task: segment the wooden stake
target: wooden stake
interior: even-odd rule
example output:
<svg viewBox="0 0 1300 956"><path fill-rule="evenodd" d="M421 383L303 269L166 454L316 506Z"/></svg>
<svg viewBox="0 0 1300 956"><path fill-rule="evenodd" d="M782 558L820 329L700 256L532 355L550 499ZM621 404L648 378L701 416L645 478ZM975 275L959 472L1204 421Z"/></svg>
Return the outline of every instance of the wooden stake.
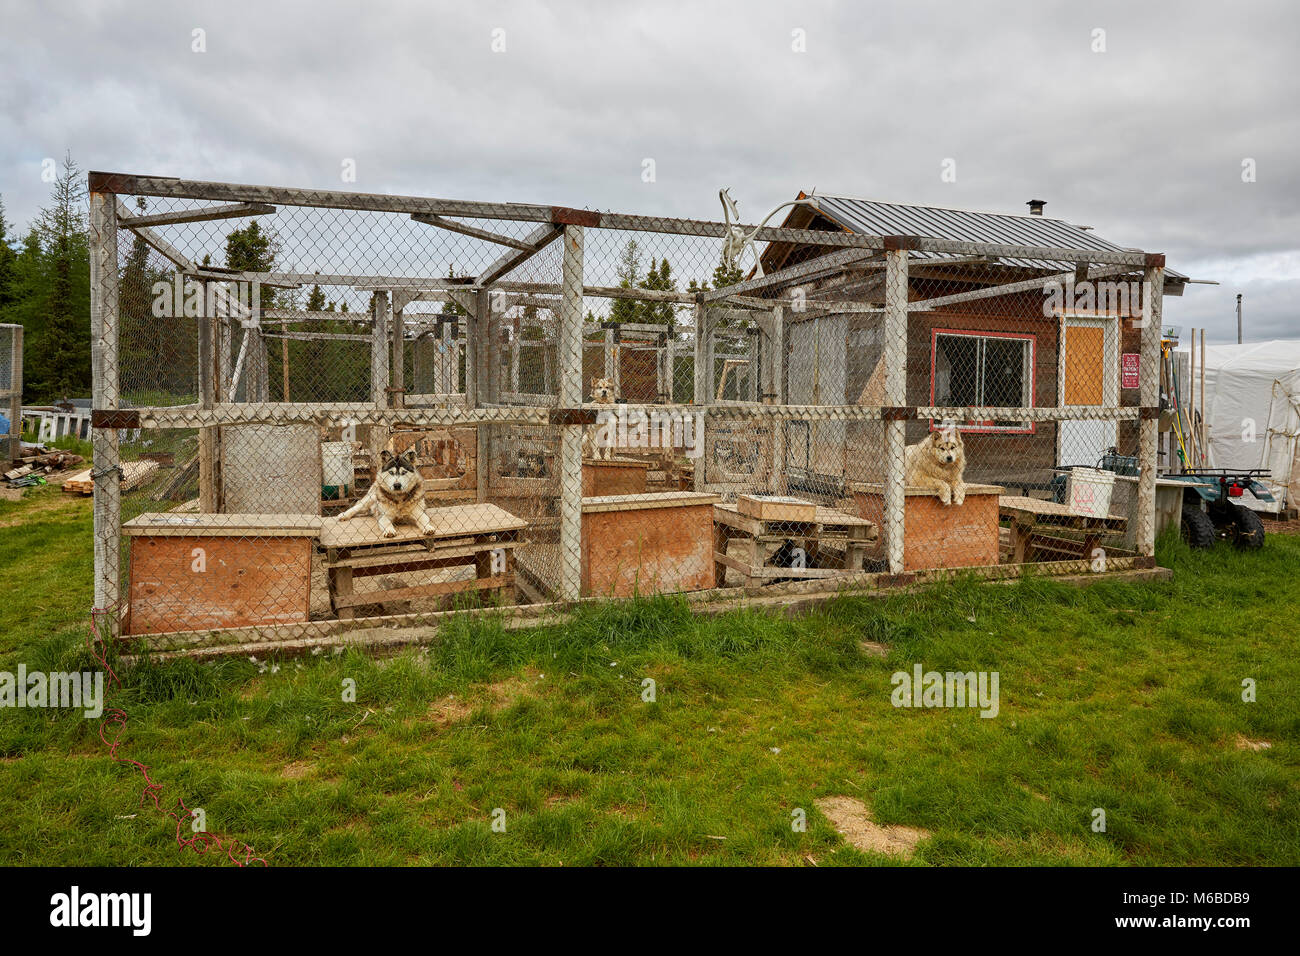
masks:
<svg viewBox="0 0 1300 956"><path fill-rule="evenodd" d="M1200 356L1201 360L1200 373L1200 386L1199 390L1200 402L1200 419L1202 460L1202 464L1206 463L1204 452L1208 436L1205 415L1205 371L1206 361L1205 328L1200 329Z"/></svg>

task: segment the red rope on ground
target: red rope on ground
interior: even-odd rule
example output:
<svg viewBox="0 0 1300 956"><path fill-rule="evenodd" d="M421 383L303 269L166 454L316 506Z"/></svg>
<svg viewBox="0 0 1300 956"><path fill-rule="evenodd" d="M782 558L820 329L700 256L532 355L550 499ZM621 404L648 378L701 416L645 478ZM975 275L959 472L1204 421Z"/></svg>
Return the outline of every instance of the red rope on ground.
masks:
<svg viewBox="0 0 1300 956"><path fill-rule="evenodd" d="M187 808L182 798L177 798L176 804L171 810L164 810L160 800L162 785L152 779L148 766L137 760L119 754L122 744L120 738L128 719L126 712L119 708L106 709L99 728L99 735L114 762L131 765L139 771L145 782L139 805L144 806L146 798L151 799L155 808L176 820L176 838L178 849L189 849L204 855L211 849L225 850L229 861L240 867L253 863L269 866L264 858L256 857L251 846L221 835L201 831L188 838L182 835L182 824L192 817L192 811ZM117 605L107 608L93 608L91 614L89 649L110 678L112 686L122 687L120 679L108 662L108 646L98 627L98 619L116 611ZM110 727L115 728L111 741L105 734ZM236 858L237 851L244 859Z"/></svg>

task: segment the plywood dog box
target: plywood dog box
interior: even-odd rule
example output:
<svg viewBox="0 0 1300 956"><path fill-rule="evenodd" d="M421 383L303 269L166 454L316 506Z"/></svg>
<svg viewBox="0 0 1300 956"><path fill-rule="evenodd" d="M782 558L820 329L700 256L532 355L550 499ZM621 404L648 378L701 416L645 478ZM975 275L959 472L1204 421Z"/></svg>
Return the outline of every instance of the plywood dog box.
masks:
<svg viewBox="0 0 1300 956"><path fill-rule="evenodd" d="M643 494L647 492L647 476L652 466L651 462L620 458L607 460L583 459L583 497L592 497L616 495Z"/></svg>
<svg viewBox="0 0 1300 956"><path fill-rule="evenodd" d="M321 518L311 515L147 513L122 524L130 540L129 608L123 631L128 635L240 627L248 625L305 622L309 616L312 544L320 530Z"/></svg>
<svg viewBox="0 0 1300 956"><path fill-rule="evenodd" d="M992 485L968 484L963 505L944 505L933 491L911 486L905 488L904 537L904 570L982 566L999 564L999 496L1005 489ZM884 528L884 497L882 483L862 482L851 485L861 516Z"/></svg>
<svg viewBox="0 0 1300 956"><path fill-rule="evenodd" d="M694 492L666 492L649 494L588 497L583 499L581 569L581 584L583 596L621 597L643 594L703 590L715 587L713 519L713 505L720 500L720 495Z"/></svg>

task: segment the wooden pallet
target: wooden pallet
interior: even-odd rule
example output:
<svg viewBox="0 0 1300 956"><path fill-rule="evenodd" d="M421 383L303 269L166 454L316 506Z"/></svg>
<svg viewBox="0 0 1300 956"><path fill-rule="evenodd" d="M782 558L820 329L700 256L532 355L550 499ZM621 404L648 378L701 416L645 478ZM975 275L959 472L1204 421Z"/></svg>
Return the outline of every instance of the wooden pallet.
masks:
<svg viewBox="0 0 1300 956"><path fill-rule="evenodd" d="M430 509L426 511L436 524L432 535L423 535L411 525L399 525L396 538L383 539L373 516L359 516L344 523L335 518L322 519L319 542L328 574L331 606L341 621L354 618L357 606L386 605L418 599L441 597L472 591L498 593L508 600L514 600L515 550L528 544L521 535L528 523L490 503ZM380 587L359 593L353 589L354 579L409 572L427 574L422 583L408 584L380 579Z"/></svg>
<svg viewBox="0 0 1300 956"><path fill-rule="evenodd" d="M714 543L717 586L724 586L726 571L730 567L742 576L744 586L754 586L780 579L828 578L862 571L867 553L878 539L878 529L873 522L844 512L817 505L814 522L802 522L759 519L742 514L734 504L715 504L714 509ZM798 542L805 550L808 566L803 568L775 567L768 564L774 552L787 540ZM839 567L815 567L830 561L838 563Z"/></svg>
<svg viewBox="0 0 1300 956"><path fill-rule="evenodd" d="M1115 515L1100 517L1074 514L1063 504L1024 497L1003 495L999 498L999 515L1009 523L1011 559L1015 564L1028 561L1076 558L1088 559L1102 541L1124 537L1127 527L1127 518ZM1075 537L1061 537L1060 532L1071 532Z"/></svg>

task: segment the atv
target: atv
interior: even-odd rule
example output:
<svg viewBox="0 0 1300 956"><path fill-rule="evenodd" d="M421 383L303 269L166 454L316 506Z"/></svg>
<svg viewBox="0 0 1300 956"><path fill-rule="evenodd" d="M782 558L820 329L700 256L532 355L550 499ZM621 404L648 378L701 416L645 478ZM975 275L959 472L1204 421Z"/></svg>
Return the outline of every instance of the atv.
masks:
<svg viewBox="0 0 1300 956"><path fill-rule="evenodd" d="M1162 476L1164 480L1185 481L1189 487L1184 492L1181 516L1182 536L1192 548L1210 548L1219 537L1229 539L1237 548L1254 550L1263 547L1265 530L1262 520L1256 512L1233 499L1242 499L1248 490L1257 500L1271 502L1275 500L1261 479L1271 476L1267 469L1202 469L1180 474Z"/></svg>
<svg viewBox="0 0 1300 956"><path fill-rule="evenodd" d="M1239 548L1253 550L1264 546L1265 526L1257 513L1234 500L1242 498L1248 490L1257 500L1271 502L1275 500L1262 480L1271 476L1267 469L1220 469L1204 468L1178 474L1160 475L1161 481L1186 482L1181 505L1181 534L1192 548L1208 549L1222 536ZM1120 455L1111 447L1094 467L1120 475L1134 477L1139 474L1139 458ZM1052 480L1053 501L1064 504L1066 475L1062 474Z"/></svg>

